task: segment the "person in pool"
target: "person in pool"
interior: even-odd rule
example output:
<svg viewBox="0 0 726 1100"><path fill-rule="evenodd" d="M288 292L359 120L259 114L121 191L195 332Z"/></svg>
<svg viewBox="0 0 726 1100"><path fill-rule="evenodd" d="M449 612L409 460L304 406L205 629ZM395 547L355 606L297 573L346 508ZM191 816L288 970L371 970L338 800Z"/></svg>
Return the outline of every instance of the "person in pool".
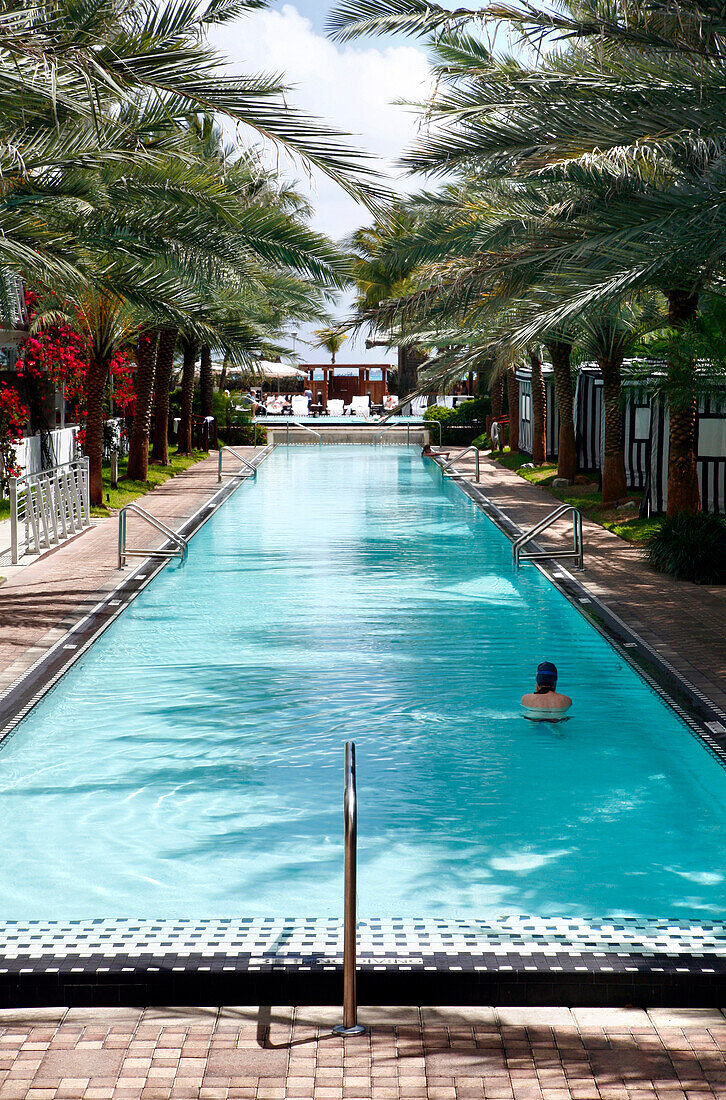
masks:
<svg viewBox="0 0 726 1100"><path fill-rule="evenodd" d="M436 452L432 450L430 443L427 442L423 445L421 453L422 457L427 457L436 458L434 457L448 458L449 452L438 451Z"/></svg>
<svg viewBox="0 0 726 1100"><path fill-rule="evenodd" d="M556 666L549 662L543 662L538 667L536 675L536 685L535 692L526 694L521 698L521 703L525 710L525 716L535 720L554 721L561 720L572 705L572 700L567 696L556 691L558 675Z"/></svg>

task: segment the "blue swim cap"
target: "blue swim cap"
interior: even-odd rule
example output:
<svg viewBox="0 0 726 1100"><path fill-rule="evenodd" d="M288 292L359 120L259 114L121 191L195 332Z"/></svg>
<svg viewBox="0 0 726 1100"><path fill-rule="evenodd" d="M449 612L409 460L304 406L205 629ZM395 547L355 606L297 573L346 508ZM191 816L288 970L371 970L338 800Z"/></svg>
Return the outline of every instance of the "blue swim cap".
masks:
<svg viewBox="0 0 726 1100"><path fill-rule="evenodd" d="M543 662L538 667L536 677L536 682L538 686L545 686L554 687L557 681L558 675L556 666L549 662Z"/></svg>

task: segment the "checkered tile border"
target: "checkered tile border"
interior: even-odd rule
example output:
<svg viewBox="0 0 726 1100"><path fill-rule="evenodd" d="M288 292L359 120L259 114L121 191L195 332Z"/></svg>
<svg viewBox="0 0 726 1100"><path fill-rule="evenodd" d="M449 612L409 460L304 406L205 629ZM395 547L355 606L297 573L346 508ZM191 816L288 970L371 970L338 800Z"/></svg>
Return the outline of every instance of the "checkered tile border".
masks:
<svg viewBox="0 0 726 1100"><path fill-rule="evenodd" d="M599 973L634 972L726 975L726 922L695 923L636 919L587 921L579 919L513 917L487 921L422 919L367 919L359 922L358 953L360 969L373 971L496 972ZM7 922L0 925L0 983L9 976L59 973L91 975L167 972L223 973L287 971L320 972L342 968L343 922L333 919L268 919L143 921L113 919L65 922Z"/></svg>

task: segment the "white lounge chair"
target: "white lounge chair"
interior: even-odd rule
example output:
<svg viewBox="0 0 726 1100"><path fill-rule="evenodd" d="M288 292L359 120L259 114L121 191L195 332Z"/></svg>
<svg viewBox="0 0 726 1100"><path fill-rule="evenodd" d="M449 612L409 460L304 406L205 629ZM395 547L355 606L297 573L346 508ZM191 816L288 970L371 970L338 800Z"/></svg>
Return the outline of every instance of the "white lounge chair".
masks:
<svg viewBox="0 0 726 1100"><path fill-rule="evenodd" d="M327 403L327 411L330 416L340 417L344 415L345 404L343 399L330 399Z"/></svg>
<svg viewBox="0 0 726 1100"><path fill-rule="evenodd" d="M421 396L413 399L411 403L411 415L418 418L422 417L428 406L428 398L425 396Z"/></svg>
<svg viewBox="0 0 726 1100"><path fill-rule="evenodd" d="M383 407L386 412L390 411L396 407L398 403L398 398L396 395L388 394L383 396Z"/></svg>
<svg viewBox="0 0 726 1100"><path fill-rule="evenodd" d="M292 415L296 417L307 416L309 408L309 398L304 396L293 396L291 400L292 408Z"/></svg>
<svg viewBox="0 0 726 1100"><path fill-rule="evenodd" d="M352 397L351 401L346 410L350 416L358 416L366 418L370 417L370 395L356 396Z"/></svg>
<svg viewBox="0 0 726 1100"><path fill-rule="evenodd" d="M436 403L438 406L452 409L454 408L454 400L453 396L439 395L436 400Z"/></svg>

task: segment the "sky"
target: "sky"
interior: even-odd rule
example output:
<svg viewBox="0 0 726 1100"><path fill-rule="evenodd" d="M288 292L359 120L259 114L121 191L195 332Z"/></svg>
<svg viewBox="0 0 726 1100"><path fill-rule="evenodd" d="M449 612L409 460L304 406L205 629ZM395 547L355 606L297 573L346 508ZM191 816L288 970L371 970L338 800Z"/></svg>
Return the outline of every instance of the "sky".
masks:
<svg viewBox="0 0 726 1100"><path fill-rule="evenodd" d="M215 30L214 43L240 73L285 73L285 82L292 88L290 102L353 136L353 144L376 156L379 169L397 178L396 186L402 190L414 185L403 178L394 161L416 137L418 122L415 112L394 102L400 99L418 101L426 98L431 85L425 53L411 40L365 39L344 46L331 41L324 35L329 6L325 0L297 0L293 3L278 2ZM310 189L303 169L282 158L282 167L305 186L315 207L314 227L337 239L344 238L371 220L368 211L318 172ZM348 340L336 357L338 362L395 362L395 353L384 348L364 349L364 336ZM308 346L314 337L301 326L295 348L302 362L327 362L327 352ZM350 307L352 295L342 296L335 312L342 317Z"/></svg>

